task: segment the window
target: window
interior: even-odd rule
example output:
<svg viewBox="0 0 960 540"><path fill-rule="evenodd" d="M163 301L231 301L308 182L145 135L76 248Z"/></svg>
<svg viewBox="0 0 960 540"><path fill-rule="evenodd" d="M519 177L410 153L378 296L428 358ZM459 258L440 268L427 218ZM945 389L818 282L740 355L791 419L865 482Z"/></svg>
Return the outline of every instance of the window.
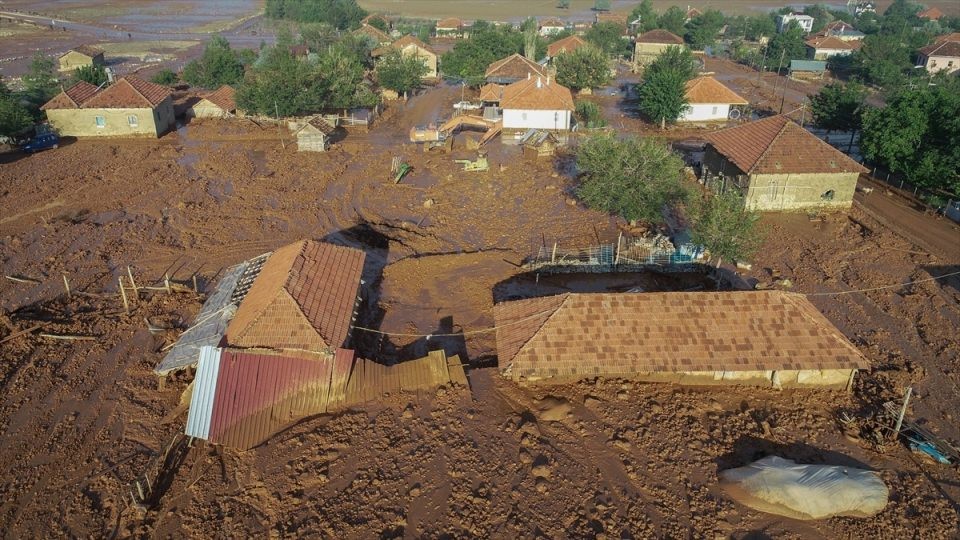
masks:
<svg viewBox="0 0 960 540"><path fill-rule="evenodd" d="M718 113L718 107L716 106L715 105L712 109L712 114L715 115Z"/></svg>
<svg viewBox="0 0 960 540"><path fill-rule="evenodd" d="M106 122L105 121L105 117L101 116L95 116L95 123L97 128L101 128L105 127Z"/></svg>
<svg viewBox="0 0 960 540"><path fill-rule="evenodd" d="M821 195L821 199L825 201L832 201L834 198L835 193L834 190L829 190L827 191Z"/></svg>
<svg viewBox="0 0 960 540"><path fill-rule="evenodd" d="M525 112L523 113L522 114L522 120L527 120L527 113Z"/></svg>
<svg viewBox="0 0 960 540"><path fill-rule="evenodd" d="M138 125L138 117L135 115L129 115L128 118L128 123L130 127L137 127Z"/></svg>

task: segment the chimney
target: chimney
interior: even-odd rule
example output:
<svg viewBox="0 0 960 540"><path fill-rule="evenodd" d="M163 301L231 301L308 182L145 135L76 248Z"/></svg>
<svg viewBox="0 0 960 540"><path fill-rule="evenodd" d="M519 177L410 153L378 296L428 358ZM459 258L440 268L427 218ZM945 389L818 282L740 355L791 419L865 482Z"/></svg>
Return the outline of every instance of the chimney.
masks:
<svg viewBox="0 0 960 540"><path fill-rule="evenodd" d="M542 82L541 77L538 76L537 79L537 88L542 88Z"/></svg>

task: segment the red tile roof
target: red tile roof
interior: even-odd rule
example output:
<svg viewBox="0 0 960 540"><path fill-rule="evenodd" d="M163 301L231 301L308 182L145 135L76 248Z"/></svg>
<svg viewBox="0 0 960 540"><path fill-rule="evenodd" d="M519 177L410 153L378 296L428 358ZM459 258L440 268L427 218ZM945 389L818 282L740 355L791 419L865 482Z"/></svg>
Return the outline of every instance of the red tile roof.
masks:
<svg viewBox="0 0 960 540"><path fill-rule="evenodd" d="M565 28L566 26L565 22L559 19L555 18L549 18L544 20L539 24L540 28L546 27L555 28Z"/></svg>
<svg viewBox="0 0 960 540"><path fill-rule="evenodd" d="M157 106L173 93L168 87L145 81L135 76L126 76L116 81L108 87L102 89L82 104L82 108L152 108Z"/></svg>
<svg viewBox="0 0 960 540"><path fill-rule="evenodd" d="M227 328L224 343L235 347L329 351L345 345L350 331L365 257L363 251L320 242L300 241L278 249L270 255Z"/></svg>
<svg viewBox="0 0 960 540"><path fill-rule="evenodd" d="M941 18L945 15L941 10L936 7L931 7L921 11L917 15L918 18L922 18L930 20L937 20Z"/></svg>
<svg viewBox="0 0 960 540"><path fill-rule="evenodd" d="M568 53L573 51L582 46L587 44L587 42L578 36L572 35L556 41L548 45L547 50L547 55L552 58L564 52Z"/></svg>
<svg viewBox="0 0 960 540"><path fill-rule="evenodd" d="M367 25L362 25L361 27L353 31L353 34L367 36L374 40L378 45L382 43L388 43L392 41L392 39L389 35L375 27Z"/></svg>
<svg viewBox="0 0 960 540"><path fill-rule="evenodd" d="M636 42L641 43L651 43L668 44L683 45L684 41L682 38L666 30L660 29L654 29L642 34L636 38Z"/></svg>
<svg viewBox="0 0 960 540"><path fill-rule="evenodd" d="M85 81L80 81L57 95L41 107L41 110L62 109L78 109L87 100L97 93L98 87L91 84Z"/></svg>
<svg viewBox="0 0 960 540"><path fill-rule="evenodd" d="M817 36L805 41L805 44L809 47L816 49L845 50L852 50L857 47L853 44L845 41L833 36Z"/></svg>
<svg viewBox="0 0 960 540"><path fill-rule="evenodd" d="M504 88L500 105L503 109L526 110L564 110L571 111L575 109L573 96L571 91L548 77L531 77L511 84Z"/></svg>
<svg viewBox="0 0 960 540"><path fill-rule="evenodd" d="M485 73L485 77L489 79L511 79L515 80L526 79L529 75L546 77L546 73L543 67L539 64L528 59L522 55L515 53L505 58L492 62L488 67Z"/></svg>
<svg viewBox="0 0 960 540"><path fill-rule="evenodd" d="M822 173L867 172L863 166L784 116L775 116L707 134L703 137L720 153L746 174L767 173L779 174L794 173Z"/></svg>
<svg viewBox="0 0 960 540"><path fill-rule="evenodd" d="M922 54L928 57L934 56L945 57L960 57L960 41L940 41L919 50Z"/></svg>
<svg viewBox="0 0 960 540"><path fill-rule="evenodd" d="M491 83L483 86L480 89L479 99L482 101L493 102L499 102L502 98L504 86L497 84Z"/></svg>
<svg viewBox="0 0 960 540"><path fill-rule="evenodd" d="M319 131L325 135L330 135L337 129L332 125L328 122L321 116L317 115L309 120L306 124L315 128Z"/></svg>
<svg viewBox="0 0 960 540"><path fill-rule="evenodd" d="M230 112L236 110L235 96L236 92L230 85L222 85L219 89L204 96L205 99L225 111Z"/></svg>
<svg viewBox="0 0 960 540"><path fill-rule="evenodd" d="M701 76L687 82L685 96L690 104L722 104L745 105L749 104L746 100L712 77L708 76Z"/></svg>
<svg viewBox="0 0 960 540"><path fill-rule="evenodd" d="M393 42L390 46L399 50L401 50L410 45L414 45L419 48L436 55L436 51L413 35L408 34Z"/></svg>
<svg viewBox="0 0 960 540"><path fill-rule="evenodd" d="M451 17L440 20L436 23L436 29L458 29L462 27L463 23L461 19Z"/></svg>
<svg viewBox="0 0 960 540"><path fill-rule="evenodd" d="M869 367L868 360L802 295L777 291L736 291L732 292L563 294L559 296L506 302L493 307L497 330L498 359L501 369L509 368L513 378L538 378L554 376L613 376L655 372L847 369Z"/></svg>

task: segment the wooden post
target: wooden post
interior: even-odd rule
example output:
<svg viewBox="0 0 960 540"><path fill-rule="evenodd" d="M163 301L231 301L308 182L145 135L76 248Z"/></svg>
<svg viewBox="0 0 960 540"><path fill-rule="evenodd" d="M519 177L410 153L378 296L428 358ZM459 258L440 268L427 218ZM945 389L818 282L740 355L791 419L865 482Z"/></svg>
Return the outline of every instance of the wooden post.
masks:
<svg viewBox="0 0 960 540"><path fill-rule="evenodd" d="M171 288L170 284L169 275L165 273L164 280L164 285L166 289L167 293L171 293Z"/></svg>
<svg viewBox="0 0 960 540"><path fill-rule="evenodd" d="M62 274L64 284L68 300L72 299L71 289L70 288L68 280L66 274Z"/></svg>
<svg viewBox="0 0 960 540"><path fill-rule="evenodd" d="M619 264L622 236L622 231L620 231L618 235L617 247L614 264L617 265Z"/></svg>
<svg viewBox="0 0 960 540"><path fill-rule="evenodd" d="M894 438L898 437L907 408L912 392L912 387L908 387L905 395L903 405L899 414L894 430Z"/></svg>
<svg viewBox="0 0 960 540"><path fill-rule="evenodd" d="M195 293L198 293L197 278L195 273L192 277L193 287Z"/></svg>
<svg viewBox="0 0 960 540"><path fill-rule="evenodd" d="M123 303L125 312L129 314L129 305L128 300L122 280L122 276L118 277L119 288Z"/></svg>
<svg viewBox="0 0 960 540"><path fill-rule="evenodd" d="M553 247L551 259L551 264L554 264L555 262L556 253L557 249L557 242L555 242Z"/></svg>
<svg viewBox="0 0 960 540"><path fill-rule="evenodd" d="M139 299L139 291L132 274L131 268L128 264L127 269L128 277L129 277L134 294L135 298Z"/></svg>

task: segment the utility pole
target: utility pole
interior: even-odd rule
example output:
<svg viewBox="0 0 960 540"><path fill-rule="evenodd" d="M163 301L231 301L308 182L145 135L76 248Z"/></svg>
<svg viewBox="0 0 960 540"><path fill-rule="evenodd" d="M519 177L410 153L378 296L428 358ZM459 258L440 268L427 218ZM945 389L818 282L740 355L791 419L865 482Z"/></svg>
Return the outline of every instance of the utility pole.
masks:
<svg viewBox="0 0 960 540"><path fill-rule="evenodd" d="M759 85L759 83L761 79L762 74L765 67L766 56L768 51L768 47L764 46L762 61L759 67L758 73L758 77L757 81Z"/></svg>
<svg viewBox="0 0 960 540"><path fill-rule="evenodd" d="M905 395L903 405L899 414L894 430L894 440L898 437L907 408L912 392L912 387L908 387Z"/></svg>
<svg viewBox="0 0 960 540"><path fill-rule="evenodd" d="M779 114L782 114L785 100L785 95L787 83L788 81L785 80L783 85L784 87L782 91L782 97L780 107ZM785 55L785 49L783 49L781 53L781 57L778 64L777 75L779 77Z"/></svg>
<svg viewBox="0 0 960 540"><path fill-rule="evenodd" d="M804 101L801 105L801 113L800 128L804 127L806 101Z"/></svg>
<svg viewBox="0 0 960 540"><path fill-rule="evenodd" d="M277 123L278 129L278 136L280 140L283 149L285 150L285 143L282 136L282 132L280 123L279 119L278 104L275 99L275 118Z"/></svg>

